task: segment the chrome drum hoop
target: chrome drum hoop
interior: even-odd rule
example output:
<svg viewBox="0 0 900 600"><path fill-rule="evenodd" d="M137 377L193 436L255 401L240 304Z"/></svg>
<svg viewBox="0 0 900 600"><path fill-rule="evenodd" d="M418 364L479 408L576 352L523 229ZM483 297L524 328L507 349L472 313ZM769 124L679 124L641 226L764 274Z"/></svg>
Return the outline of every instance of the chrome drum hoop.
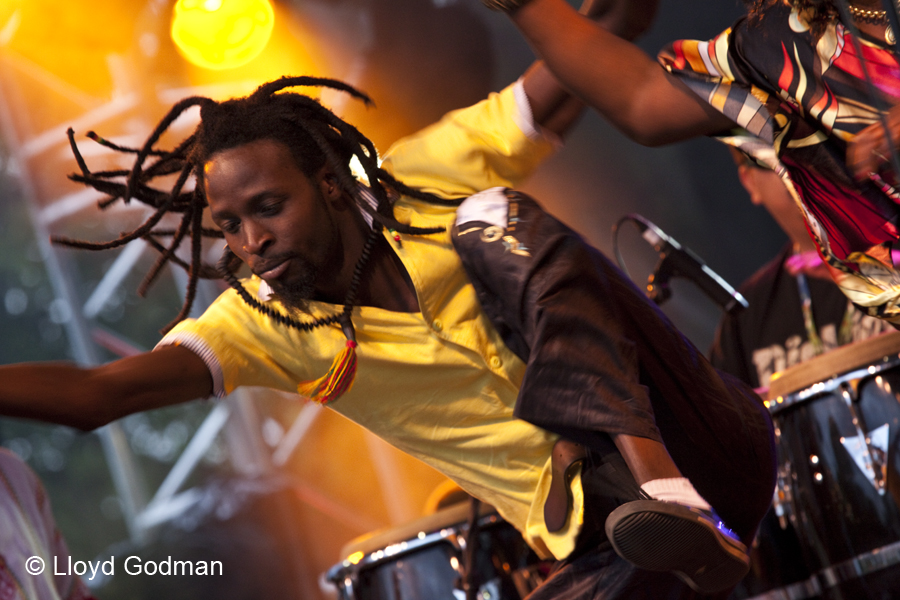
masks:
<svg viewBox="0 0 900 600"><path fill-rule="evenodd" d="M807 387L791 393L778 396L765 402L767 408L772 415L777 415L787 409L805 403L823 395L839 392L841 386L873 377L900 365L900 356L893 354L883 357L879 363L857 368L849 372L833 376L824 381L815 383Z"/></svg>

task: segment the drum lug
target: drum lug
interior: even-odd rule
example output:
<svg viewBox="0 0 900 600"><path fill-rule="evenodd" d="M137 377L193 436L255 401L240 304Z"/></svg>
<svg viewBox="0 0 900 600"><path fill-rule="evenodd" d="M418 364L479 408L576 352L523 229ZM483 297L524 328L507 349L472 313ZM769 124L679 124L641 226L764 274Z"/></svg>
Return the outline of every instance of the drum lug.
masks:
<svg viewBox="0 0 900 600"><path fill-rule="evenodd" d="M852 437L841 437L841 443L879 494L884 495L886 491L887 459L887 444L889 437L889 425L885 424L872 431L866 432L866 425L856 408L859 379L852 379L841 384L841 395L851 414L853 425L856 431L856 435Z"/></svg>
<svg viewBox="0 0 900 600"><path fill-rule="evenodd" d="M794 515L791 507L793 502L790 483L791 475L791 466L790 461L785 461L777 470L776 486L774 492L772 507L782 530L787 529L789 520L793 525Z"/></svg>

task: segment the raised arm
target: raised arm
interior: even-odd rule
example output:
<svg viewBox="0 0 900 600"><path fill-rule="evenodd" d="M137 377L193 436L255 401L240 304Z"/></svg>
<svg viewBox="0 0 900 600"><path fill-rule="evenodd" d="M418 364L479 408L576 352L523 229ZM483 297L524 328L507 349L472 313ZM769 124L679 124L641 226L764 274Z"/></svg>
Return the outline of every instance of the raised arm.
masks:
<svg viewBox="0 0 900 600"><path fill-rule="evenodd" d="M36 363L0 366L0 415L27 418L71 426L84 430L91 430L129 414L209 396L212 392L212 379L204 362L193 352L182 347L170 346L159 350L116 361L100 367L83 369L73 365L60 363Z"/></svg>
<svg viewBox="0 0 900 600"><path fill-rule="evenodd" d="M578 96L635 141L647 145L657 145L720 132L734 125L731 121L699 98L634 44L606 29L603 21L597 23L582 17L563 0L531 0L511 13L512 19L563 86ZM610 0L610 4L618 10L613 30L632 36L647 26L646 15L653 15L657 0Z"/></svg>
<svg viewBox="0 0 900 600"><path fill-rule="evenodd" d="M562 85L555 75L542 60L537 60L526 72L523 77L523 86L532 108L535 123L542 128L562 137L571 127L582 113L585 105L581 100ZM577 18L589 19L604 29L624 39L632 40L646 31L652 21L656 0L647 0L647 4L652 4L651 10L632 10L632 3L625 0L584 0Z"/></svg>

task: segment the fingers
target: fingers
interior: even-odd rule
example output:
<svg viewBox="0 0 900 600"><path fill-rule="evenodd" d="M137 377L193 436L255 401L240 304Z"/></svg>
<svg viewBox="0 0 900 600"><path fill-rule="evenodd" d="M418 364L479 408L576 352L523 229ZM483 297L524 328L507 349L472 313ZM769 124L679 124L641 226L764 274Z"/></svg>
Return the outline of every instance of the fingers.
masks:
<svg viewBox="0 0 900 600"><path fill-rule="evenodd" d="M867 179L872 174L876 173L891 162L892 154L895 150L891 143L896 144L900 141L900 105L892 108L886 117L887 125L890 132L890 137L880 121L865 128L850 141L847 152L847 164L854 176L859 180Z"/></svg>
<svg viewBox="0 0 900 600"><path fill-rule="evenodd" d="M868 127L858 134L849 144L847 154L847 160L848 166L857 180L866 180L870 174L876 173L881 166L889 160L887 153L891 152L888 148L884 133L884 129L879 122Z"/></svg>

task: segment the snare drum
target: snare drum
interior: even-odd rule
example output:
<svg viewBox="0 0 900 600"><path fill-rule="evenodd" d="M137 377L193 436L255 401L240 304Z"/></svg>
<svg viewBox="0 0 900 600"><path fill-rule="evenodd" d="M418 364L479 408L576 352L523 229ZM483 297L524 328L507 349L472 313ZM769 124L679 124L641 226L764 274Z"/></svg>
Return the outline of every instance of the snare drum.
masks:
<svg viewBox="0 0 900 600"><path fill-rule="evenodd" d="M775 420L779 462L779 475L774 508L790 520L800 540L805 563L812 574L804 588L821 594L822 598L900 598L900 437L900 332L893 332L843 347L790 368L772 381L767 405Z"/></svg>
<svg viewBox="0 0 900 600"><path fill-rule="evenodd" d="M404 525L365 536L352 541L342 549L343 560L329 569L326 578L337 586L340 600L466 600L463 588L464 560L470 504L465 502ZM520 534L489 506L481 505L476 551L473 562L471 584L476 590L478 600L520 600L542 582L546 567L527 546Z"/></svg>

